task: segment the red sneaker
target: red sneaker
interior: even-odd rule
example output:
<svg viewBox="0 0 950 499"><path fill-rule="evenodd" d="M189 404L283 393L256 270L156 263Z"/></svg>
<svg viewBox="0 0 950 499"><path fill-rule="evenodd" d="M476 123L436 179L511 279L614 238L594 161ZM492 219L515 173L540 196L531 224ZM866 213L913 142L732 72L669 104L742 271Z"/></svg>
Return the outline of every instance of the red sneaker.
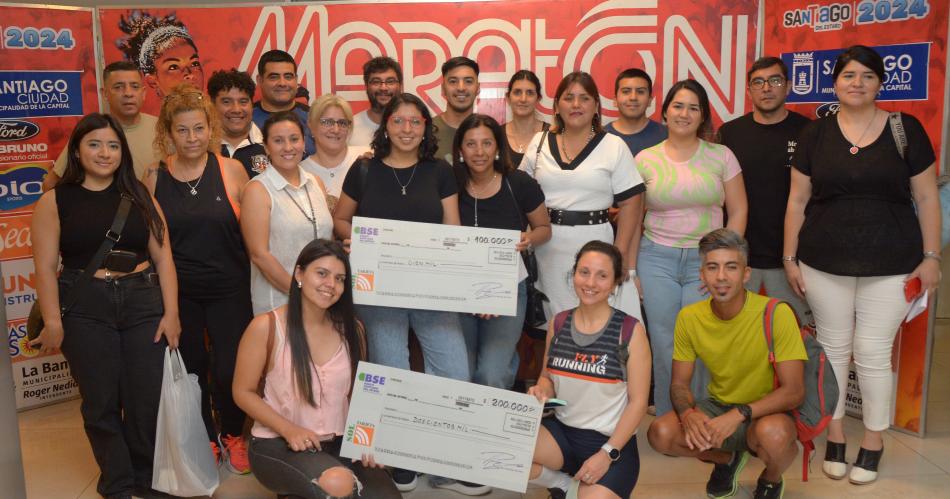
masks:
<svg viewBox="0 0 950 499"><path fill-rule="evenodd" d="M219 435L220 442L224 452L224 457L225 463L230 471L236 474L246 474L250 473L250 467L247 452L246 442L241 436L223 435Z"/></svg>

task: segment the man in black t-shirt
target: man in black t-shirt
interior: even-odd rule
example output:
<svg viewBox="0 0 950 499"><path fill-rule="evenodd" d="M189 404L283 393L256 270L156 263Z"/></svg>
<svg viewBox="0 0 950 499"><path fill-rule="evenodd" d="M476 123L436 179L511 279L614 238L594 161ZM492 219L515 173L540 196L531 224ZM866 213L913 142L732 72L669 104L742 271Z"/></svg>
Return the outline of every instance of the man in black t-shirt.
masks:
<svg viewBox="0 0 950 499"><path fill-rule="evenodd" d="M784 300L792 306L802 324L812 323L811 312L806 303L793 292L785 277L782 260L784 217L789 194L791 159L795 151L799 134L809 119L786 109L785 103L790 87L788 83L788 69L781 59L774 57L763 57L754 62L747 74L747 93L753 105L753 112L723 124L718 133L720 142L732 150L741 166L749 204L749 221L745 235L750 245L749 263L752 268L752 276L746 285L749 290Z"/></svg>
<svg viewBox="0 0 950 499"><path fill-rule="evenodd" d="M262 129L267 118L273 113L280 111L293 111L300 121L303 128L305 143L305 152L307 156L314 154L316 149L312 133L307 125L309 106L296 101L299 87L296 62L290 54L281 50L271 50L262 54L258 62L257 84L261 92L261 100L254 103L252 118L255 124Z"/></svg>

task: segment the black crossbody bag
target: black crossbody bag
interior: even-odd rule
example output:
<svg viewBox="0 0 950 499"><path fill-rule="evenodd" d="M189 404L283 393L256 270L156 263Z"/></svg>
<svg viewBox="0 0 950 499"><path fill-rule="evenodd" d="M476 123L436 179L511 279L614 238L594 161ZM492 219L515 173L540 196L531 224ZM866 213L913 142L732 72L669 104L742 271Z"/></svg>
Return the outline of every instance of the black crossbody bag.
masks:
<svg viewBox="0 0 950 499"><path fill-rule="evenodd" d="M132 202L131 197L122 193L119 205L111 226L107 231L104 239L99 248L59 305L61 318L66 315L79 296L79 292L92 278L114 246L121 239L121 234L129 214ZM31 308L27 323L27 337L31 341L38 337L45 325L38 302L36 300Z"/></svg>

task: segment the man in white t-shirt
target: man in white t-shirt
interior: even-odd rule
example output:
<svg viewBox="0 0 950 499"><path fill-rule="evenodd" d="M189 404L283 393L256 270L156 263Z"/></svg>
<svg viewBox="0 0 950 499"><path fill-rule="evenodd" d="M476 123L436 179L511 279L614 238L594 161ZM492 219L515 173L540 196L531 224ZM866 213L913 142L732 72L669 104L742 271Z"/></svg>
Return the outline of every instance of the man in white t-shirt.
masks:
<svg viewBox="0 0 950 499"><path fill-rule="evenodd" d="M364 82L370 107L364 111L356 114L353 118L353 130L348 143L352 146L369 146L380 123L384 108L392 99L396 95L402 93L402 86L403 76L401 67L398 62L389 57L383 56L373 58L366 62L363 67Z"/></svg>
<svg viewBox="0 0 950 499"><path fill-rule="evenodd" d="M157 117L140 112L145 99L146 89L137 65L127 61L119 61L108 64L103 71L104 86L100 89L101 95L108 105L108 113L117 119L122 127L127 139L133 160L133 166L137 177L141 178L142 174L148 165L156 161L159 157L153 146ZM56 161L53 168L47 175L43 183L44 191L53 188L64 174L67 164L65 147Z"/></svg>

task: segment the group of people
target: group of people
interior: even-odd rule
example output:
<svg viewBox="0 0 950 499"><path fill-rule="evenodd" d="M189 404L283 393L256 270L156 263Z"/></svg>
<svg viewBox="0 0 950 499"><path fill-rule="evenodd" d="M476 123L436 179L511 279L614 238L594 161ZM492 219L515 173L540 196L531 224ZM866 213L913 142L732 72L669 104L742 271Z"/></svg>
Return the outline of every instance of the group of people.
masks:
<svg viewBox="0 0 950 499"><path fill-rule="evenodd" d="M84 425L102 474L97 489L105 497L126 498L149 487L165 347L178 348L189 371L199 376L209 444L234 473L249 473L280 496L397 498L417 485L417 472L395 468L385 473L369 454L356 463L338 458L357 361L409 369L409 329L419 340L426 373L510 390L514 381L527 301L527 270L522 264L515 317L354 304L347 252L354 216L521 231L517 250L536 255L548 324L543 368L529 395L568 401L541 424L530 479L556 497L627 498L640 474L636 431L652 405L648 442L663 454L696 457L715 465L705 491L711 497L730 497L750 453L766 462L754 497L782 497L782 473L797 455L795 424L788 413L802 402L805 352L797 324L814 322L841 388L822 468L829 477L874 482L891 411L891 345L907 307L904 284L919 277L922 289L935 290L940 278L940 225L933 149L919 121L902 113L899 134L874 100L885 77L882 58L870 48L855 45L839 55L833 72L839 112L813 122L785 108L789 71L778 57L761 57L747 73L752 112L713 130L709 97L696 80L676 81L661 101L662 124L647 117L654 99L651 76L638 68L620 72L614 83L619 118L604 127L600 91L589 73L571 72L557 85L550 124L537 112L542 83L530 70L515 72L506 92L511 117L505 125L473 110L479 93L479 64L466 57L452 57L441 66L446 111L435 117L419 97L403 91L402 67L390 57L373 58L363 66L369 108L355 115L347 101L328 93L305 105L298 102L297 64L287 52L273 50L261 55L256 78L234 69L212 73L206 91L184 78L163 95L159 117L141 114L147 82L134 61L107 65L102 92L111 113L84 116L44 185L50 190L36 204L32 232L39 302L46 327L34 343L44 351L62 348L81 391ZM841 421L848 367L853 355L862 389L866 432L849 474ZM774 371L763 335L764 294L786 301L776 312ZM431 485L473 496L489 492L484 485L430 476ZM89 282L79 278L94 259L103 258ZM116 212L131 202L126 224L115 226ZM97 251L106 236L116 242L104 259ZM74 303L63 305L73 286L82 286Z"/></svg>

